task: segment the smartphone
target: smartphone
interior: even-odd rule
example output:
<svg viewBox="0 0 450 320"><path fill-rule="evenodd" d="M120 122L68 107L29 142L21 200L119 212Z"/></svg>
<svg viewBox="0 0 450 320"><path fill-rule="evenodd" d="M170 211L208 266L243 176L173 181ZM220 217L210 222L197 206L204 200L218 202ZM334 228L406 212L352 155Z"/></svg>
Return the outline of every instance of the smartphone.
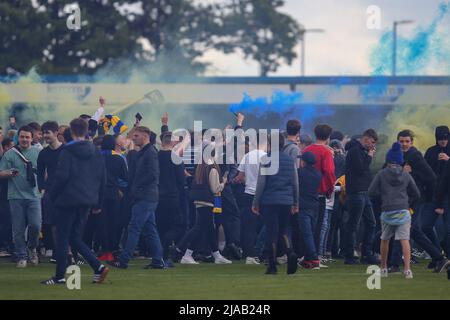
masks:
<svg viewBox="0 0 450 320"><path fill-rule="evenodd" d="M14 176L15 175L19 174L19 170L14 168L12 170L11 168L11 172Z"/></svg>
<svg viewBox="0 0 450 320"><path fill-rule="evenodd" d="M139 121L143 120L142 119L142 115L141 117L140 113L137 113L135 116L135 118Z"/></svg>

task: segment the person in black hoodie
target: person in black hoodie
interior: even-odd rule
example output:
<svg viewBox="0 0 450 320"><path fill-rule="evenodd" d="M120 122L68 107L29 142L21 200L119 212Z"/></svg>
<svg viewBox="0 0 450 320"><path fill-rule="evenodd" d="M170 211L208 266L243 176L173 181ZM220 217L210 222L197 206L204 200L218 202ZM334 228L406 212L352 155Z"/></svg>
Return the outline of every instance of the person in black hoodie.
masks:
<svg viewBox="0 0 450 320"><path fill-rule="evenodd" d="M45 285L64 284L65 280L64 275L66 271L69 240L73 249L80 253L89 264L94 271L93 283L103 283L109 271L95 256L82 240L83 228L91 208L97 213L101 210L102 196L106 178L104 162L101 155L95 148L93 144L85 140L88 130L88 123L79 118L71 121L70 128L73 141L65 145L61 152L52 184L50 188L50 198L53 202L57 211L56 223L57 229L56 259L57 263L55 276L41 283Z"/></svg>
<svg viewBox="0 0 450 320"><path fill-rule="evenodd" d="M433 267L435 272L442 272L448 264L448 260L443 257L440 250L423 232L420 224L422 211L425 203L432 200L434 190L436 182L436 176L431 168L425 160L420 152L413 146L414 138L413 132L409 130L404 130L398 133L397 140L401 145L404 157L405 163L403 167L406 172L410 173L421 193L421 198L412 208L414 212L411 223L411 238L424 250L432 257L432 263L429 268ZM399 244L396 240L393 250L393 265L397 266L401 257L400 251L401 249Z"/></svg>
<svg viewBox="0 0 450 320"><path fill-rule="evenodd" d="M370 264L378 264L378 260L374 257L372 252L376 223L371 202L368 195L368 191L372 178L370 171L370 167L374 155L376 151L375 147L378 140L378 134L372 129L368 129L363 134L360 140L353 139L346 146L347 153L345 165L346 185L346 205L348 210L349 218L345 227L346 234L345 239L345 264L351 265L360 263L354 256L354 251L356 243L356 231L362 217L365 224L365 232L363 241L361 263Z"/></svg>
<svg viewBox="0 0 450 320"><path fill-rule="evenodd" d="M37 161L37 179L38 187L42 195L42 204L43 226L42 225L43 241L47 251L45 255L50 254L49 250L52 252L51 258L54 259L55 252L54 244L56 241L56 229L54 221L55 210L53 204L50 200L49 193L48 191L51 185L57 166L58 158L62 148L62 143L57 139L58 123L53 121L47 121L42 126L43 137L48 146L46 147L39 153Z"/></svg>
<svg viewBox="0 0 450 320"><path fill-rule="evenodd" d="M101 145L102 153L104 158L106 169L106 184L99 224L98 228L102 250L103 254L98 259L102 261L114 261L112 252L118 249L117 247L119 237L118 232L121 206L121 202L124 196L124 192L128 185L128 171L125 158L121 153L120 146L117 150L117 136L105 135L102 140Z"/></svg>
<svg viewBox="0 0 450 320"><path fill-rule="evenodd" d="M447 162L445 166L442 178L440 179L436 194L436 207L435 212L439 215L444 215L444 219L446 223L446 237L447 255L449 255L450 245L450 219L448 209L446 213L444 208L449 206L450 204L450 162Z"/></svg>
<svg viewBox="0 0 450 320"><path fill-rule="evenodd" d="M437 184L438 186L445 175L446 166L449 162L450 156L450 146L449 141L450 131L447 126L440 126L435 129L436 145L429 148L425 154L425 159L437 176ZM422 214L423 231L434 244L439 247L440 245L438 238L434 229L436 221L439 216L435 211L437 207L436 198L431 203L427 203ZM448 202L444 201L443 207L444 211L444 220L446 227L446 242L445 249L448 257L450 254L450 221L449 214L450 216Z"/></svg>
<svg viewBox="0 0 450 320"><path fill-rule="evenodd" d="M317 160L315 154L311 152L305 152L301 157L301 167L298 171L299 195L299 212L296 217L300 231L300 234L303 238L305 257L302 263L303 267L310 269L320 267L320 262L318 258L318 249L314 240L314 230L315 232L319 211L319 198L318 189L323 175L314 166Z"/></svg>

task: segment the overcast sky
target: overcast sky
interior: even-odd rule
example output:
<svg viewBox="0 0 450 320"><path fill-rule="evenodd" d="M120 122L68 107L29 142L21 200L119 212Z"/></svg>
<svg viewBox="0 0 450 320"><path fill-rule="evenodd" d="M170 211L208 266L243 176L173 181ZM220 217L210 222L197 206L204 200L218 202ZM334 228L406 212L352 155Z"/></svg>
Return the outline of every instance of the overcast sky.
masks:
<svg viewBox="0 0 450 320"><path fill-rule="evenodd" d="M323 28L327 32L320 34L307 34L306 41L306 75L365 75L370 74L369 55L372 48L376 45L383 30L391 27L394 20L408 19L415 20L414 24L399 27L399 35L406 36L411 35L417 26L426 25L435 17L440 0L297 0L286 0L283 11L289 14L307 28ZM210 50L203 59L210 62L214 65L207 75L236 76L258 76L258 65L251 61L245 61L240 55L226 55ZM368 16L366 10L371 5L377 5L381 10L381 30L369 30L366 26ZM277 73L270 75L285 76L294 76L300 74L300 60L296 59L291 66L282 66ZM297 47L298 53L301 47Z"/></svg>

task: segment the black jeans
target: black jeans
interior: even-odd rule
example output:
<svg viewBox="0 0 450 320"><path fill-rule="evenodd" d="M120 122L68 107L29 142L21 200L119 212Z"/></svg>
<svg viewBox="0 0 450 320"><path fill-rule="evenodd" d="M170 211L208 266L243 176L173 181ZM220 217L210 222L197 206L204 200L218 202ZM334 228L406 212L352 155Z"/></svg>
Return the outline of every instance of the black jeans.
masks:
<svg viewBox="0 0 450 320"><path fill-rule="evenodd" d="M339 250L343 245L343 240L342 238L345 233L344 230L343 211L343 207L341 204L338 196L335 196L334 211L331 217L330 231L328 239L327 248L327 252L331 252L332 256L336 256L339 254Z"/></svg>
<svg viewBox="0 0 450 320"><path fill-rule="evenodd" d="M242 203L241 216L242 217L241 224L241 241L243 252L243 257L256 257L255 248L256 241L261 224L260 218L251 211L254 196L249 194L245 193L242 199Z"/></svg>
<svg viewBox="0 0 450 320"><path fill-rule="evenodd" d="M314 240L316 245L316 249L320 247L320 237L323 221L324 223L324 218L326 207L326 197L324 196L319 196L319 207L317 219L316 227L314 231Z"/></svg>
<svg viewBox="0 0 450 320"><path fill-rule="evenodd" d="M234 244L238 245L240 242L240 234L241 222L240 211L230 185L226 185L222 193L222 211L223 209L222 217L223 225L227 244Z"/></svg>
<svg viewBox="0 0 450 320"><path fill-rule="evenodd" d="M353 258L356 244L356 235L362 218L365 225L365 231L363 236L361 252L362 256L371 256L373 253L372 249L373 249L374 234L376 223L371 202L367 193L368 192L362 192L355 194L348 194L346 198L346 204L348 211L349 217L346 225L345 256L348 259Z"/></svg>
<svg viewBox="0 0 450 320"><path fill-rule="evenodd" d="M197 214L195 224L184 236L182 240L178 243L178 248L183 252L187 249L193 250L200 245L200 242L203 234L207 234L207 241L210 248L212 252L218 251L218 241L216 231L215 229L214 216L215 215L212 211L212 207L198 207L197 210Z"/></svg>
<svg viewBox="0 0 450 320"><path fill-rule="evenodd" d="M98 238L101 245L102 252L112 252L118 249L119 229L119 224L121 212L121 201L118 197L114 199L106 199L104 200L101 213L99 215L99 222L97 226Z"/></svg>
<svg viewBox="0 0 450 320"><path fill-rule="evenodd" d="M173 244L177 243L183 236L186 230L184 214L180 207L180 202L178 197L162 197L159 198L158 206L156 210L156 224L163 248L163 258L167 259L169 255L169 247Z"/></svg>
<svg viewBox="0 0 450 320"><path fill-rule="evenodd" d="M57 208L58 213L56 219L57 232L56 255L57 266L56 267L56 279L60 279L64 278L67 266L67 255L69 244L86 260L94 271L97 271L101 265L95 256L82 239L83 229L86 223L89 212L89 207L72 207L70 208Z"/></svg>
<svg viewBox="0 0 450 320"><path fill-rule="evenodd" d="M4 248L12 252L13 248L12 237L12 224L11 219L10 208L7 200L1 200L0 203L0 249Z"/></svg>
<svg viewBox="0 0 450 320"><path fill-rule="evenodd" d="M261 205L261 215L265 225L267 234L266 235L266 248L267 250L269 263L272 267L276 265L277 247L278 240L281 239L280 243L284 251L289 255L292 251L292 247L289 241L288 234L288 226L291 213L291 206L287 205Z"/></svg>
<svg viewBox="0 0 450 320"><path fill-rule="evenodd" d="M100 223L100 215L98 214L89 214L85 223L83 235L83 240L87 245L90 249L97 252L99 249L101 241L101 239L98 232Z"/></svg>

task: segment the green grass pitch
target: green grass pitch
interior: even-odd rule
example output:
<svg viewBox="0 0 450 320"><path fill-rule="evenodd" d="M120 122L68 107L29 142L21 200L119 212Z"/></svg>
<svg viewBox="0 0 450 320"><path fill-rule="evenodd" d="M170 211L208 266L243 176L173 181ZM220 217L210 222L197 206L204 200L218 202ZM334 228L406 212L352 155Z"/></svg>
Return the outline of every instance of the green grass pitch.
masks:
<svg viewBox="0 0 450 320"><path fill-rule="evenodd" d="M289 276L285 274L287 266L280 266L278 275L272 276L264 275L265 266L245 265L241 262L236 262L231 265L217 265L206 263L198 265L176 265L174 269L160 270L147 270L143 268L148 261L133 260L127 270L112 269L105 283L100 285L91 285L92 271L88 266L82 266L81 290L69 290L64 286L43 286L39 282L53 275L55 266L44 262L35 267L30 266L25 269L18 269L7 259L0 259L0 299L150 299L154 300L171 299L207 300L211 299L226 300L237 300L241 299L260 300L292 299L296 300L313 299L422 299L436 300L441 299L450 300L450 282L447 278L446 273L436 274L426 269L427 260L413 266L414 279L408 281L400 274L394 274L385 279L381 279L381 290L369 290L366 285L367 277L366 270L367 266L346 266L340 261L329 264L329 269L313 270L299 269L297 274Z"/></svg>

